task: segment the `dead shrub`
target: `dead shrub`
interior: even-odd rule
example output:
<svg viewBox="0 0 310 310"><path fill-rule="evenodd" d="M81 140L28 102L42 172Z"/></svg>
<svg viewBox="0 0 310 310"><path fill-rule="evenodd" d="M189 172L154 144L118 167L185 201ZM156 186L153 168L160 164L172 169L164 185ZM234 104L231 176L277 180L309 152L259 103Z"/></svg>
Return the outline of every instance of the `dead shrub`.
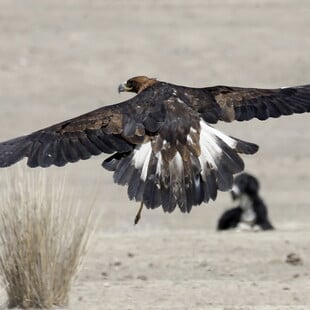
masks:
<svg viewBox="0 0 310 310"><path fill-rule="evenodd" d="M64 196L65 188L65 181L54 178L53 180L48 179L44 171L26 171L19 168L12 173L8 174L0 189L1 204L0 209L0 270L8 297L8 307L18 307L27 308L32 307L49 308L54 305L63 306L68 304L70 289L83 258L92 228L91 221L91 206L83 206L83 210L73 202L73 194Z"/></svg>

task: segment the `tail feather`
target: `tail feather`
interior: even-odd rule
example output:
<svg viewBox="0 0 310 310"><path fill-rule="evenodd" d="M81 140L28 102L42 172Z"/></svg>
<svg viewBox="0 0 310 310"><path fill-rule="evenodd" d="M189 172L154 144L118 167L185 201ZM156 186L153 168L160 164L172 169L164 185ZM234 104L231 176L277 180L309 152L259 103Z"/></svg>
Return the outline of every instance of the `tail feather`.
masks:
<svg viewBox="0 0 310 310"><path fill-rule="evenodd" d="M233 175L240 172L244 169L244 163L238 153L251 154L255 153L258 149L258 145L227 136L213 128L203 124L200 136L200 153L193 152L193 145L188 146L185 144L168 150L171 152L168 158L161 149L155 153L150 141L137 147L132 151L127 153L113 155L103 162L103 167L114 172L114 181L119 184L124 185L128 185L128 197L137 201L142 201L147 208L156 208L161 205L165 212L173 212L177 207L183 212L190 212L193 206L216 199L218 190L223 191L227 191L232 187L233 181Z"/></svg>
<svg viewBox="0 0 310 310"><path fill-rule="evenodd" d="M181 185L178 182L179 172L174 171L174 166L172 162L169 163L169 168L165 171L161 171L161 173L166 174L168 175L169 181L169 186L168 190L169 190L168 198L168 202L164 211L171 213L175 210L176 207L178 202L177 203L178 187Z"/></svg>
<svg viewBox="0 0 310 310"><path fill-rule="evenodd" d="M169 170L161 173L170 174L169 197L169 205L167 211L171 212L176 208L177 204L182 212L187 212L187 203L185 187L184 172L185 171L183 158L181 156L179 152L176 152L174 157L169 163Z"/></svg>
<svg viewBox="0 0 310 310"><path fill-rule="evenodd" d="M143 200L146 206L150 208L155 208L159 206L161 201L160 198L160 192L157 187L158 181L156 174L157 165L158 161L158 158L152 154L150 159L149 162L147 175L148 175L145 182L143 196Z"/></svg>

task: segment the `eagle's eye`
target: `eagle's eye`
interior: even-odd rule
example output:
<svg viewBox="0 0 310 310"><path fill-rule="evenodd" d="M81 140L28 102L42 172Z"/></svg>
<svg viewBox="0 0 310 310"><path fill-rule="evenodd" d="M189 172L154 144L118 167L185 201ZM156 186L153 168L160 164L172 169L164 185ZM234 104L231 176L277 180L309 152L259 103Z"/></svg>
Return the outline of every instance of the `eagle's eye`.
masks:
<svg viewBox="0 0 310 310"><path fill-rule="evenodd" d="M134 84L132 80L128 80L126 83L126 86L129 88L133 88Z"/></svg>
<svg viewBox="0 0 310 310"><path fill-rule="evenodd" d="M132 92L136 92L136 94L139 90L139 83L136 81L132 79L131 79L126 82L126 86L128 89L128 91Z"/></svg>

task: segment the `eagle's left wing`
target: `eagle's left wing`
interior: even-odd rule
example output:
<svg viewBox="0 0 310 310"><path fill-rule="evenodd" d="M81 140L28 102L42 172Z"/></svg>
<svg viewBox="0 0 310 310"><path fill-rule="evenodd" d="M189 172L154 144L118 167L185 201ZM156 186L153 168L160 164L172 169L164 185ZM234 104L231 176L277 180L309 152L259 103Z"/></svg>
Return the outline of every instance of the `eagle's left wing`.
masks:
<svg viewBox="0 0 310 310"><path fill-rule="evenodd" d="M243 88L238 87L220 86L201 88L183 88L180 93L187 99L186 102L193 108L200 113L207 122L214 123L220 120L230 122L234 120L241 121L249 120L255 118L260 120L264 120L270 117L275 118L285 115L290 115L296 113L310 112L310 85L290 87L275 89Z"/></svg>

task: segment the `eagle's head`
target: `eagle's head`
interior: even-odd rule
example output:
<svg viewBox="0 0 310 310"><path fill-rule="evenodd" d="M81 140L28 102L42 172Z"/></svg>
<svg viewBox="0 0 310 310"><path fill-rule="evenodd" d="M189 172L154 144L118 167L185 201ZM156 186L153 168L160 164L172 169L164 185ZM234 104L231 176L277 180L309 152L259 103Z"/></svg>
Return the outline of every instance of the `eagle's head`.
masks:
<svg viewBox="0 0 310 310"><path fill-rule="evenodd" d="M153 78L149 78L145 76L138 76L131 78L125 82L120 84L118 88L118 92L126 92L124 91L130 92L139 93L148 87L158 82L157 80Z"/></svg>

